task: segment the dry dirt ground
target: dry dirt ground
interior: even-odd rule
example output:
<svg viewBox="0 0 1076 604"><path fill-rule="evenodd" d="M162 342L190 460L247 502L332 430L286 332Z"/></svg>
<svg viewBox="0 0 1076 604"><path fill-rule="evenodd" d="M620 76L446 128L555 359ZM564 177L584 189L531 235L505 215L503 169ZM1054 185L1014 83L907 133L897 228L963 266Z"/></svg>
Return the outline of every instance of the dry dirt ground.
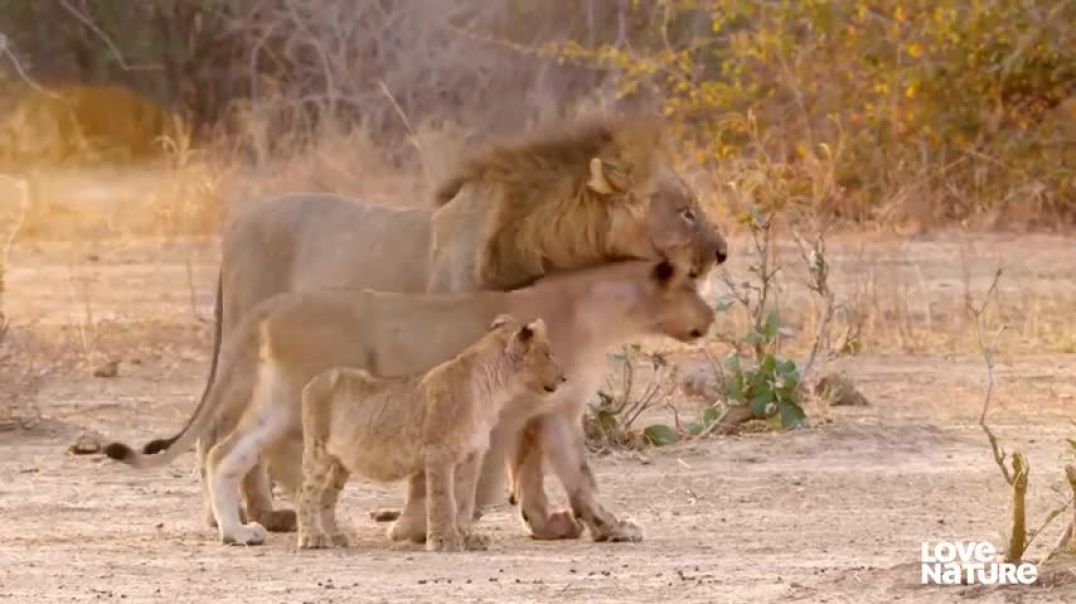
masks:
<svg viewBox="0 0 1076 604"><path fill-rule="evenodd" d="M190 413L205 378L209 330L191 311L208 318L216 260L212 244L193 248L129 240L113 245L22 245L12 251L4 310L14 325L4 345L7 399L40 414L0 435L0 600L26 602L102 600L159 602L516 601L839 602L909 601L1076 602L1076 562L1063 562L1040 569L1045 576L1037 586L1000 589L919 586L920 542L943 540L991 540L999 544L1007 522L1009 495L976 424L984 380L983 363L973 354L864 353L835 364L861 387L871 405L812 409L813 428L791 432L747 434L636 452L615 452L593 460L607 505L642 524L647 536L642 544L531 541L507 504L489 514L480 524L494 537L491 552L441 555L387 542L367 511L400 503L399 487L352 482L346 490L341 507L353 534L353 548L334 551L297 551L293 535L273 535L264 547L224 547L204 522L192 453L169 469L139 472L90 456L71 456L66 449L83 429L136 441L173 432ZM1053 491L1067 456L1065 438L1076 434L1076 354L1055 352L1001 354L992 423L1006 443L1020 444L1032 463L1028 524L1035 527L1064 496ZM982 240L984 262L974 273L989 276L988 255L1022 259L1041 267L1025 278L1068 297L1076 280L1076 244L1072 239L1033 237ZM906 243L904 259L919 258L929 270L917 282L961 281L953 247L934 240ZM1031 557L1037 559L1058 537L1060 520L1035 542ZM95 366L119 359L118 375L110 379L91 376ZM13 367L30 358L41 371ZM853 247L837 247L851 257L865 257Z"/></svg>

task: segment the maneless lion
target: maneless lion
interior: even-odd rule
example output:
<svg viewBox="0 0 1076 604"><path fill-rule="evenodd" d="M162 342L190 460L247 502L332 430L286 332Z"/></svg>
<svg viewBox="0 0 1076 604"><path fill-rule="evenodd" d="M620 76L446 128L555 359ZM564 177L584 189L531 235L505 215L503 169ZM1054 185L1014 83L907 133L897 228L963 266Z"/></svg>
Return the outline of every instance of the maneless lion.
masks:
<svg viewBox="0 0 1076 604"><path fill-rule="evenodd" d="M566 132L511 145L496 146L470 160L438 191L436 208L397 209L326 195L290 195L262 202L236 218L223 241L213 358L208 382L212 382L222 338L239 325L255 305L279 293L324 288L365 288L388 292L458 292L519 287L546 275L624 259L655 259L674 250L688 250L695 260L695 273L726 259L727 244L706 216L694 194L671 168L658 124L648 122L615 122L570 127ZM243 481L247 514L272 530L294 530L295 517L290 510L272 511L270 481L261 463ZM480 481L479 506L503 499L503 447L494 442ZM542 539L575 536L553 530L535 507L527 518L533 535ZM210 429L198 445L201 459L223 431ZM421 498L421 479L411 494Z"/></svg>
<svg viewBox="0 0 1076 604"><path fill-rule="evenodd" d="M212 448L206 460L209 488L222 542L256 545L265 539L265 528L257 522L241 523L237 494L239 482L263 457L274 469L274 474L293 495L301 483L301 390L315 375L337 366L356 367L384 377L417 375L448 359L484 333L495 316L507 314L526 322L543 317L549 337L569 380L543 403L537 405L529 396L515 397L504 409L489 441L513 449L525 424L539 417L545 455L568 493L573 515L583 522L596 540L640 540L641 529L629 522L619 520L599 503L595 483L586 461L581 419L585 403L602 381L606 352L612 345L634 337L659 333L684 341L701 337L713 322L715 312L700 295L686 262L627 261L549 277L521 290L431 295L335 290L324 290L284 293L258 305L227 338L221 350L219 371L193 417L176 437L145 446L158 454L136 453L120 442L105 447L107 456L137 467L156 467L170 462L210 429L221 430L222 441ZM426 534L424 501L410 496L407 509L390 530L392 538L422 541ZM522 492L521 505L528 514L536 513L544 497L540 483L528 483L539 492ZM411 490L420 482L425 493L425 480L410 480ZM515 468L512 476L528 474L526 469ZM561 521L575 523L571 516L560 515Z"/></svg>
<svg viewBox="0 0 1076 604"><path fill-rule="evenodd" d="M541 318L523 326L506 314L495 319L489 332L459 354L422 375L406 378L379 378L362 369L334 368L315 377L303 388L301 408L303 435L303 486L297 503L299 548L347 546L347 539L336 524L335 507L342 486L352 473L383 482L397 481L424 471L428 496L426 547L430 551L484 550L489 539L470 530L474 513L474 497L481 460L488 446L489 436L506 402L529 392L540 405L545 395L552 393L566 380L555 360Z"/></svg>

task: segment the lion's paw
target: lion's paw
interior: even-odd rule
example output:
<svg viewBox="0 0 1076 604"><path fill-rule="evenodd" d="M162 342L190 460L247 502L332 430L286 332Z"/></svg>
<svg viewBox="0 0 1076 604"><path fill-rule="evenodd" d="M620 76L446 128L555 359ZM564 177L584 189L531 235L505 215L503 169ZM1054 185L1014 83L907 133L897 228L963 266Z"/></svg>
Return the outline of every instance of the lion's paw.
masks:
<svg viewBox="0 0 1076 604"><path fill-rule="evenodd" d="M464 534L464 548L468 551L484 551L488 550L492 539L486 534L482 533L469 532Z"/></svg>
<svg viewBox="0 0 1076 604"><path fill-rule="evenodd" d="M577 538L582 534L583 526L570 511L562 511L549 514L545 521L539 526L531 526L531 533L533 538L539 540L552 540L573 539Z"/></svg>
<svg viewBox="0 0 1076 604"><path fill-rule="evenodd" d="M269 532L292 532L296 531L297 525L297 519L295 510L283 509L278 509L261 515L259 521Z"/></svg>
<svg viewBox="0 0 1076 604"><path fill-rule="evenodd" d="M593 540L597 542L630 542L635 543L643 541L643 530L639 525L633 522L625 520L620 520L611 525L604 526L598 531L592 532Z"/></svg>
<svg viewBox="0 0 1076 604"><path fill-rule="evenodd" d="M331 535L320 533L300 533L298 539L298 547L301 549L325 549L337 547L348 547L349 544L347 536L341 533Z"/></svg>
<svg viewBox="0 0 1076 604"><path fill-rule="evenodd" d="M228 533L221 533L221 539L222 543L232 545L260 545L264 543L267 537L267 531L263 526L256 522L252 522L240 526Z"/></svg>
<svg viewBox="0 0 1076 604"><path fill-rule="evenodd" d="M464 551L466 543L464 537L457 531L449 533L428 536L426 542L426 550L430 552L455 552Z"/></svg>
<svg viewBox="0 0 1076 604"><path fill-rule="evenodd" d="M417 519L413 519L407 516L400 516L390 527L387 532L388 537L394 541L409 541L415 543L424 543L426 540L426 533L425 518Z"/></svg>

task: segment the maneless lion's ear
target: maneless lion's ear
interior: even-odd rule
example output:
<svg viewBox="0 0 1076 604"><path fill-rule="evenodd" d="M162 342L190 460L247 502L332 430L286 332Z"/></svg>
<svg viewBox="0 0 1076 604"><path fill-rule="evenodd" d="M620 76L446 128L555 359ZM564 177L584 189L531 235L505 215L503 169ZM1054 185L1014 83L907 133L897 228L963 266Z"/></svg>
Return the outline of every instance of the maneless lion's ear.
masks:
<svg viewBox="0 0 1076 604"><path fill-rule="evenodd" d="M535 332L530 325L525 325L519 329L516 336L518 341L524 344L529 344L532 339L533 339Z"/></svg>
<svg viewBox="0 0 1076 604"><path fill-rule="evenodd" d="M628 180L626 172L619 166L610 161L595 157L590 160L590 177L587 184L588 188L601 195L610 195L626 191L628 187Z"/></svg>
<svg viewBox="0 0 1076 604"><path fill-rule="evenodd" d="M511 315L505 314L501 314L496 317L492 322L489 327L490 331L515 323L515 319Z"/></svg>
<svg viewBox="0 0 1076 604"><path fill-rule="evenodd" d="M663 286L668 285L676 274L676 267L667 259L659 262L654 268L652 272L652 277L658 284Z"/></svg>
<svg viewBox="0 0 1076 604"><path fill-rule="evenodd" d="M537 318L526 326L535 334L540 335L544 335L546 332L546 326L542 318Z"/></svg>

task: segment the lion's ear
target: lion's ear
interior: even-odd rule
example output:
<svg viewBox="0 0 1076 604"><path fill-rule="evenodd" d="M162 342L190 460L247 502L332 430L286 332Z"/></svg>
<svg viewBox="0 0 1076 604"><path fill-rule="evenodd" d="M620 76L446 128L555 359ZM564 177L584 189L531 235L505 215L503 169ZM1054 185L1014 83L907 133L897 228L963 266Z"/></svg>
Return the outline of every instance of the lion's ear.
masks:
<svg viewBox="0 0 1076 604"><path fill-rule="evenodd" d="M521 327L517 333L516 337L518 341L524 344L530 343L534 336L535 332L530 325L526 325Z"/></svg>
<svg viewBox="0 0 1076 604"><path fill-rule="evenodd" d="M537 318L526 326L534 333L540 336L544 336L546 332L546 326L544 320L540 318Z"/></svg>
<svg viewBox="0 0 1076 604"><path fill-rule="evenodd" d="M489 327L489 331L495 330L502 327L516 323L515 319L511 315L505 314L500 314L493 320Z"/></svg>
<svg viewBox="0 0 1076 604"><path fill-rule="evenodd" d="M665 259L654 266L652 273L652 278L661 286L667 286L672 280L676 273L676 268L669 260Z"/></svg>
<svg viewBox="0 0 1076 604"><path fill-rule="evenodd" d="M601 195L610 195L626 191L629 185L627 174L624 169L610 161L594 156L590 161L590 177L587 184L588 188Z"/></svg>

